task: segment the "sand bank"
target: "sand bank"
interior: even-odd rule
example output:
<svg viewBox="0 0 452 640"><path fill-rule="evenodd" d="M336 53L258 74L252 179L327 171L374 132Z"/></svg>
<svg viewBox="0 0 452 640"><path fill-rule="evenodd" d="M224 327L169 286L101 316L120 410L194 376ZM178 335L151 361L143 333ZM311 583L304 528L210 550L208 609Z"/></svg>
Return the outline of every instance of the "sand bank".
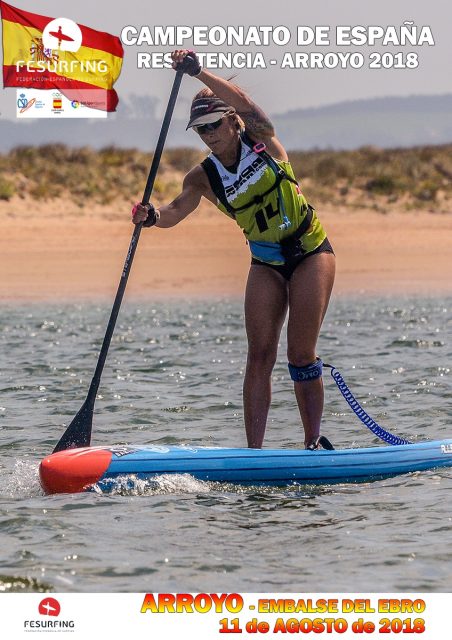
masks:
<svg viewBox="0 0 452 640"><path fill-rule="evenodd" d="M31 207L22 201L11 201L0 206L0 266L1 270L0 299L11 302L22 301L62 300L114 298L132 232L127 205L122 205L107 220L108 210L70 212L70 207L58 207L59 211L69 209L64 215L52 211L52 206ZM385 215L370 211L320 210L319 214L337 254L336 295L356 293L371 294L452 294L452 215L429 213L392 213ZM198 296L239 296L243 294L249 263L249 251L239 228L209 205L205 205L174 229L143 229L127 290L127 297ZM24 211L23 219L17 211Z"/></svg>

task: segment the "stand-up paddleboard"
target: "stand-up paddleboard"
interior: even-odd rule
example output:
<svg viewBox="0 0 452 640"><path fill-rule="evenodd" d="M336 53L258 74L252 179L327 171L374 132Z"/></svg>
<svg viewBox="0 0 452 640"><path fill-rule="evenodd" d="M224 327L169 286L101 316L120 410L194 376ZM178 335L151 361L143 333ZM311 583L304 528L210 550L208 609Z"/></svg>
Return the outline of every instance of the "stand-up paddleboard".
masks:
<svg viewBox="0 0 452 640"><path fill-rule="evenodd" d="M90 447L65 450L46 457L40 464L40 476L42 487L47 494L88 491L94 484L105 492L111 490L118 479L127 476L143 479L149 479L166 474L189 474L199 480L249 485L260 484L281 486L300 483L315 484L327 484L370 481L405 473L452 466L452 439L413 444L328 451L323 450L311 451L287 449L258 449L194 447L185 446L109 447Z"/></svg>

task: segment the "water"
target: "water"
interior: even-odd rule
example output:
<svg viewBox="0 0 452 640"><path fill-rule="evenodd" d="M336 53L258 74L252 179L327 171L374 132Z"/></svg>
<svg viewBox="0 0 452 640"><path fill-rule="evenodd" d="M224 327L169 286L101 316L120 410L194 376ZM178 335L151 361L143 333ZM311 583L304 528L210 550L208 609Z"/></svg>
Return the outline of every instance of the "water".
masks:
<svg viewBox="0 0 452 640"><path fill-rule="evenodd" d="M293 591L452 591L452 554L449 546L452 517L452 471L423 472L361 485L303 486L280 489L213 485L184 476L160 478L156 484L139 483L132 489L118 489L114 495L90 494L43 496L37 474L39 460L49 453L85 398L111 307L90 305L11 306L0 311L0 591ZM180 301L123 305L96 405L93 444L182 444L244 446L241 395L245 354L242 305L234 301ZM387 429L412 440L451 438L452 299L339 299L332 301L318 349L324 360L335 364L368 412ZM287 370L283 339L273 380L274 396L265 446L297 447L303 439ZM338 447L379 445L378 441L351 413L326 372L326 405L323 431Z"/></svg>

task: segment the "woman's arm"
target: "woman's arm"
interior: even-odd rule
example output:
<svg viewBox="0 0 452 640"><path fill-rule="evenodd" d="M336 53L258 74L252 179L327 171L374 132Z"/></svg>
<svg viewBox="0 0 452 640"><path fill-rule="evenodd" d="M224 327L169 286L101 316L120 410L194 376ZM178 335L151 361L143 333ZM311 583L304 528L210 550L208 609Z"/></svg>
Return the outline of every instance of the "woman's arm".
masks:
<svg viewBox="0 0 452 640"><path fill-rule="evenodd" d="M199 205L203 190L199 187L199 183L193 178L196 169L189 172L184 178L182 192L170 203L159 208L160 217L155 226L166 228L174 226L180 222L196 209Z"/></svg>
<svg viewBox="0 0 452 640"><path fill-rule="evenodd" d="M241 88L226 80L208 71L202 69L195 77L208 87L214 94L235 109L245 124L248 135L255 141L261 141L265 143L270 154L279 159L287 161L287 154L281 142L277 139L273 125L269 118L264 112ZM178 50L172 53L172 58L175 66L182 61L188 53L193 53L186 50Z"/></svg>
<svg viewBox="0 0 452 640"><path fill-rule="evenodd" d="M184 178L182 192L170 203L155 210L156 216L155 226L162 228L168 228L174 226L180 222L197 208L202 195L205 195L204 172L200 166L197 166L188 173ZM134 224L145 221L148 217L148 208L137 203L132 220Z"/></svg>

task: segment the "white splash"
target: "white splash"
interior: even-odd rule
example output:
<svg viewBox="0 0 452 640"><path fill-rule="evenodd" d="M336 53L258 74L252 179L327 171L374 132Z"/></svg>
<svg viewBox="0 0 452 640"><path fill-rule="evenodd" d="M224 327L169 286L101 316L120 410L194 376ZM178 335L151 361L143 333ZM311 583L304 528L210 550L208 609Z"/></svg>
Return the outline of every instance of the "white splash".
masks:
<svg viewBox="0 0 452 640"><path fill-rule="evenodd" d="M114 480L108 480L106 484L97 484L93 486L94 491L99 494L106 493L110 495L129 495L133 496L146 495L155 495L185 493L207 493L211 490L208 482L201 481L188 474L164 474L147 479L141 479L134 475L120 476Z"/></svg>
<svg viewBox="0 0 452 640"><path fill-rule="evenodd" d="M40 496L44 494L39 481L39 462L28 459L18 459L15 463L14 469L7 477L4 487L4 493L10 497L17 497L22 498Z"/></svg>

